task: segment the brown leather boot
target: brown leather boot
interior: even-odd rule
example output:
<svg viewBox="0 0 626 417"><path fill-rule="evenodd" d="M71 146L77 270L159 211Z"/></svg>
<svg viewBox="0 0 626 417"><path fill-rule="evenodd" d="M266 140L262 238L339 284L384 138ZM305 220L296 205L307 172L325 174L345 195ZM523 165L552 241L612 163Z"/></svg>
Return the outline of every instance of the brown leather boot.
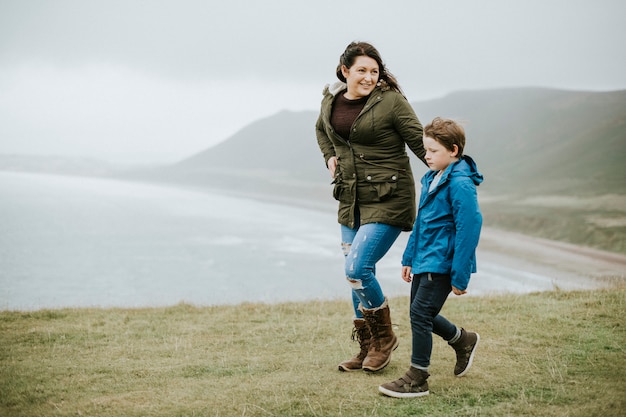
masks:
<svg viewBox="0 0 626 417"><path fill-rule="evenodd" d="M360 352L354 357L343 362L338 365L338 369L341 371L352 371L361 370L363 361L367 355L369 349L371 336L365 320L358 318L354 318L354 327L352 333L352 340L358 341L360 345Z"/></svg>
<svg viewBox="0 0 626 417"><path fill-rule="evenodd" d="M367 356L363 361L362 366L363 370L373 372L383 369L390 361L392 351L398 347L398 340L393 331L390 315L390 311L386 298L384 302L380 307L372 309L361 308L364 317L371 334L371 341Z"/></svg>
<svg viewBox="0 0 626 417"><path fill-rule="evenodd" d="M462 328L461 331L461 335L458 341L453 344L449 343L450 346L453 347L456 353L457 359L454 370L454 375L458 377L462 377L468 372L472 365L474 356L480 339L479 333L469 332Z"/></svg>
<svg viewBox="0 0 626 417"><path fill-rule="evenodd" d="M385 395L396 398L413 398L428 395L429 391L427 379L431 375L426 371L412 367L399 379L379 386L379 392Z"/></svg>

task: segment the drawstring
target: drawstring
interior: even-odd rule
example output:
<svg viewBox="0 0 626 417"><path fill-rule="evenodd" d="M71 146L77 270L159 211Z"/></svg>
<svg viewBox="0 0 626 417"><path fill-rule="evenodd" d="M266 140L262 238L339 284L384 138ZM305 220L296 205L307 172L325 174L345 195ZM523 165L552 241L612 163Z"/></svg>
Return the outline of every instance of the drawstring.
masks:
<svg viewBox="0 0 626 417"><path fill-rule="evenodd" d="M358 155L359 159L363 161L364 163L382 168L393 170L399 170L397 171L407 172L407 169L403 168L393 167L373 162L366 159L362 153ZM341 179L336 176L335 177L331 183L332 184L336 184L342 181L341 180ZM350 149L354 152L354 151L350 145Z"/></svg>
<svg viewBox="0 0 626 417"><path fill-rule="evenodd" d="M364 158L364 154L359 154L359 158L364 162L370 165L393 170L398 170L406 172L406 169L402 168L386 166L386 165L376 163L368 160Z"/></svg>

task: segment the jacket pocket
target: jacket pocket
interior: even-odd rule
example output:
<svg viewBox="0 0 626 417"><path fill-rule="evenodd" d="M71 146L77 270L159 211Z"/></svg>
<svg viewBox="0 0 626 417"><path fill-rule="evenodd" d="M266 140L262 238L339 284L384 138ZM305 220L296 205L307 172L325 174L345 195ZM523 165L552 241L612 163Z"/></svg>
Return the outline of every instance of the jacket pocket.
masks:
<svg viewBox="0 0 626 417"><path fill-rule="evenodd" d="M359 182L358 190L359 196L359 201L367 203L370 202L381 202L389 199L395 194L399 175L397 171L386 169L368 169L365 174L365 178Z"/></svg>
<svg viewBox="0 0 626 417"><path fill-rule="evenodd" d="M342 176L340 172L338 172L335 178L332 182L333 186L334 185L332 194L334 199L340 202L347 203L352 203L349 190L350 185L342 180Z"/></svg>
<svg viewBox="0 0 626 417"><path fill-rule="evenodd" d="M342 201L342 197L344 197L346 193L345 192L345 185L341 182L334 181L333 196L334 199L338 201Z"/></svg>

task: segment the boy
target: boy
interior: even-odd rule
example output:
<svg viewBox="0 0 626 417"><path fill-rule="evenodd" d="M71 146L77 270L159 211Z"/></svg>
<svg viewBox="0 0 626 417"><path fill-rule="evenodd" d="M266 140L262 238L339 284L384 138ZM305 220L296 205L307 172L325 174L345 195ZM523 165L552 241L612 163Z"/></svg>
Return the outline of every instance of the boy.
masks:
<svg viewBox="0 0 626 417"><path fill-rule="evenodd" d="M454 374L458 377L464 376L471 366L480 335L457 327L439 314L450 292L459 295L465 294L471 273L476 272L475 250L478 244L482 221L482 217L477 200L476 187L484 180L472 158L464 155L465 135L463 128L454 121L437 117L425 127L423 141L426 152L426 161L430 169L421 180L422 188L417 217L402 260L402 280L412 282L410 315L412 334L412 347L411 366L404 376L395 381L379 386L379 391L388 396L399 398L412 398L429 394L427 381L432 347L432 333L439 335L455 349L457 358Z"/></svg>

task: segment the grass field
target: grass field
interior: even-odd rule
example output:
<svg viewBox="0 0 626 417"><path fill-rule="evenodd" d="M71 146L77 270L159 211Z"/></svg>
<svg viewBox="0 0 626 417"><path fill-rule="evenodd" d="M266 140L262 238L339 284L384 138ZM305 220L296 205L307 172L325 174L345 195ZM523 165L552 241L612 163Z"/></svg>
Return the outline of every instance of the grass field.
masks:
<svg viewBox="0 0 626 417"><path fill-rule="evenodd" d="M407 297L390 300L396 330L401 342L388 368L376 374L337 372L336 364L356 352L356 344L350 341L350 304L346 301L336 301L269 305L245 304L237 306L200 308L186 305L155 309L72 309L0 313L0 416L410 416L623 416L626 405L626 381L624 377L626 333L622 314L626 311L626 288L585 292L556 292L490 297L452 297L443 309L447 318L482 335L473 369L463 378L453 377L454 353L442 340L435 340L430 381L431 396L403 401L378 395L377 386L404 374L410 359L410 332Z"/></svg>
<svg viewBox="0 0 626 417"><path fill-rule="evenodd" d="M537 196L525 198L506 198L491 200L487 199L481 206L486 225L500 229L518 232L538 237L581 245L622 254L626 254L626 195L608 194L593 197L551 196Z"/></svg>

